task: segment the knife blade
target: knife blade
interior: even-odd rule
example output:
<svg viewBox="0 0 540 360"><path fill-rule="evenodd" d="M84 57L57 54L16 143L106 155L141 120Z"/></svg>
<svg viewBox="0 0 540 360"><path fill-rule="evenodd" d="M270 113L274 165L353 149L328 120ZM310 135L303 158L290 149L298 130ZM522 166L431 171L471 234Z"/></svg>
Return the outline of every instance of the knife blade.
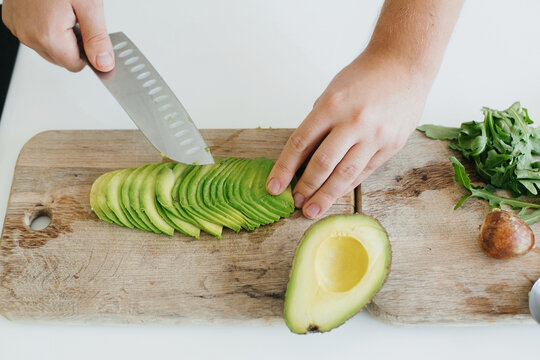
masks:
<svg viewBox="0 0 540 360"><path fill-rule="evenodd" d="M187 111L152 65L130 39L123 32L110 33L115 59L115 68L109 72L101 72L92 67L98 77L154 147L167 157L175 161L187 164L205 165L215 163L208 147Z"/></svg>

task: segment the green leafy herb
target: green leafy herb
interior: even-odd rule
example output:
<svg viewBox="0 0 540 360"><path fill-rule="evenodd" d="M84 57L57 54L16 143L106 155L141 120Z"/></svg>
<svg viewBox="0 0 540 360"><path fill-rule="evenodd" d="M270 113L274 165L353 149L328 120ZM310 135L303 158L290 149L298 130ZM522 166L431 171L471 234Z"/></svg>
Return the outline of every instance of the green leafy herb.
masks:
<svg viewBox="0 0 540 360"><path fill-rule="evenodd" d="M456 140L460 131L460 128L448 127L433 125L426 124L418 127L417 130L424 132L426 136L432 139L439 140Z"/></svg>
<svg viewBox="0 0 540 360"><path fill-rule="evenodd" d="M499 208L503 205L511 206L515 210L520 208L519 216L529 225L540 221L540 205L523 201L517 199L501 197L493 193L494 189L492 186L482 187L476 187L472 185L464 167L457 158L451 156L450 160L454 168L454 180L467 189L470 193L461 198L454 208L455 210L462 206L465 201L470 197L474 197L486 200L488 201L491 208ZM534 211L529 212L530 208Z"/></svg>
<svg viewBox="0 0 540 360"><path fill-rule="evenodd" d="M484 121L480 122L471 121L461 124L460 128L453 128L431 125L424 125L417 128L432 139L451 140L450 147L462 153L465 158L473 161L477 172L486 182L496 187L511 190L516 196L525 195L537 196L540 192L540 162L534 161L533 156L540 154L540 130L530 126L533 122L530 118L527 111L519 102L515 102L508 109L501 111L483 107L482 111L484 115Z"/></svg>

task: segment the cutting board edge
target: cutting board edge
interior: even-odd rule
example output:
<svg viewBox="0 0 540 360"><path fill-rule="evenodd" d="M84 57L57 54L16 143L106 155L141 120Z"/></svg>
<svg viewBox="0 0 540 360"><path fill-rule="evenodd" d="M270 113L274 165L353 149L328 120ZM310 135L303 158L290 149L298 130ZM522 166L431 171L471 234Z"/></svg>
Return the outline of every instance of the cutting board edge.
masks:
<svg viewBox="0 0 540 360"><path fill-rule="evenodd" d="M402 327L441 326L447 327L464 326L519 325L534 325L535 323L531 316L525 315L502 314L489 316L480 315L472 317L466 316L459 318L447 318L439 316L427 317L423 315L417 316L401 316L392 314L379 307L374 300L365 308L372 317L382 322L390 325Z"/></svg>
<svg viewBox="0 0 540 360"><path fill-rule="evenodd" d="M71 318L66 318L65 315L52 316L43 316L43 314L37 314L34 316L22 313L11 313L8 315L2 311L0 314L6 321L21 323L33 323L67 325L102 325L106 324L113 325L143 325L153 326L157 325L162 326L209 326L213 325L224 326L234 326L236 325L258 327L269 326L273 327L286 326L283 318L278 316L265 318L239 319L217 318L212 319L206 318L195 318L147 315L135 315L131 317L126 317L125 314L108 314L100 316L96 316L91 314L87 316L81 315Z"/></svg>

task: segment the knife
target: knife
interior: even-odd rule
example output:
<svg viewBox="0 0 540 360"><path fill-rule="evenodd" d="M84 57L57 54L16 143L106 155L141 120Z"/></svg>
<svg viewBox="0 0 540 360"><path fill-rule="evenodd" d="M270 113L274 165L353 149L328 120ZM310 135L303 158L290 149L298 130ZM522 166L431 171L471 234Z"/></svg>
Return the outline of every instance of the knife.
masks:
<svg viewBox="0 0 540 360"><path fill-rule="evenodd" d="M109 72L101 72L90 66L105 86L111 93L154 147L167 157L181 163L198 165L213 164L214 161L208 147L187 111L155 69L142 53L124 33L118 32L110 34L115 58L115 68Z"/></svg>

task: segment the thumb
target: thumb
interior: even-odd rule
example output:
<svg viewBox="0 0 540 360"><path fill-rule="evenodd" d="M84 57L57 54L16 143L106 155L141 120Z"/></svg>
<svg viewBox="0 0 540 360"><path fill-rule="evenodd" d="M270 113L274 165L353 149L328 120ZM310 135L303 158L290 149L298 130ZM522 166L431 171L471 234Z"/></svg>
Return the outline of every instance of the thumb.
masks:
<svg viewBox="0 0 540 360"><path fill-rule="evenodd" d="M73 7L78 20L83 42L84 51L91 65L99 71L107 72L114 68L114 58L112 46L105 24L103 1L101 0L94 1L86 0L73 1Z"/></svg>

